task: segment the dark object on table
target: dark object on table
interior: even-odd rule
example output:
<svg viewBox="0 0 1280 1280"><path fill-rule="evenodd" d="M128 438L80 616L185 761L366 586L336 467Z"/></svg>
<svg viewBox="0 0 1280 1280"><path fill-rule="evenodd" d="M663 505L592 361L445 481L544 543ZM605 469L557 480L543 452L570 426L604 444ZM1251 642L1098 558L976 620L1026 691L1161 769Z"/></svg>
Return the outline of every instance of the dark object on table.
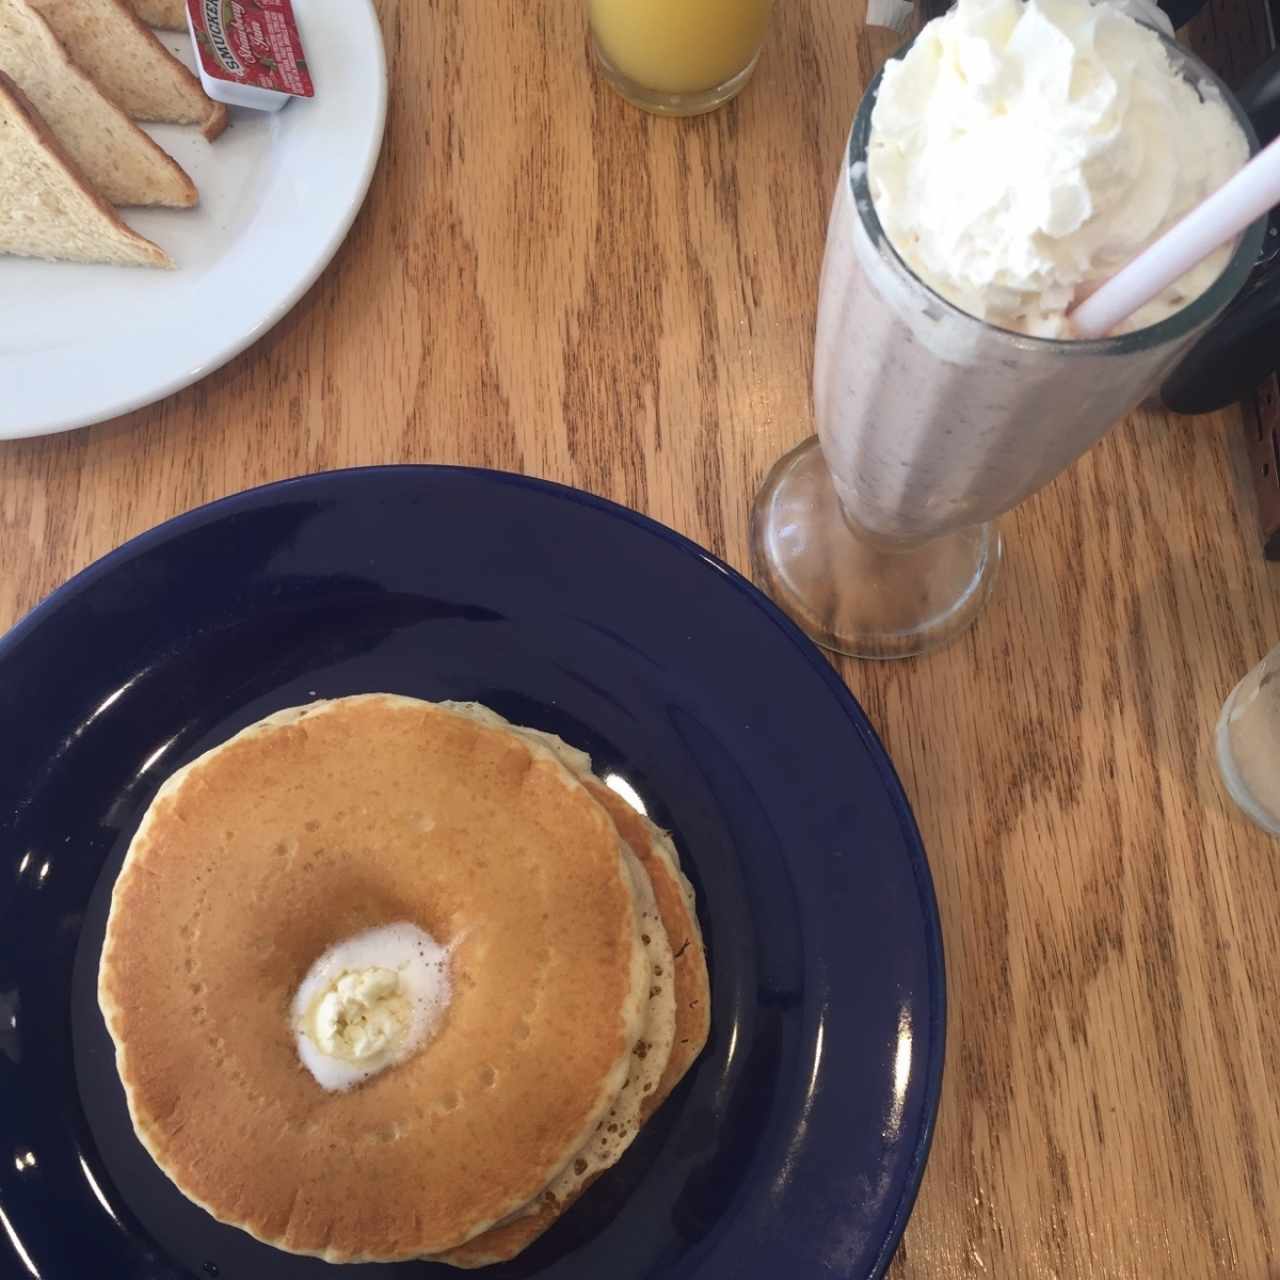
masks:
<svg viewBox="0 0 1280 1280"><path fill-rule="evenodd" d="M1204 6L1206 0L1159 0L1160 6L1168 15L1176 28L1180 27L1197 15Z"/></svg>
<svg viewBox="0 0 1280 1280"><path fill-rule="evenodd" d="M1280 560L1280 378L1273 376L1252 401L1244 406L1246 444L1254 487L1257 494L1259 522L1265 556L1271 560Z"/></svg>

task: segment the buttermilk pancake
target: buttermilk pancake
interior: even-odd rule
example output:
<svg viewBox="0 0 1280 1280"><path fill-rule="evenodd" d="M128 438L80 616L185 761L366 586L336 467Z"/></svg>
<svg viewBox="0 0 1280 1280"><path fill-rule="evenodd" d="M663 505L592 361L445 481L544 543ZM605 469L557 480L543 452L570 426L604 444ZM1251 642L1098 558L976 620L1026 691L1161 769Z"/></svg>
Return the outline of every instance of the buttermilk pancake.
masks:
<svg viewBox="0 0 1280 1280"><path fill-rule="evenodd" d="M544 1192L577 1162L625 1099L641 1035L681 1036L676 1003L664 1029L651 971L674 949L654 938L664 916L657 880L649 891L641 848L632 855L604 807L545 744L453 709L389 695L366 695L298 708L269 717L186 766L165 784L145 815L114 889L98 991L137 1134L160 1166L185 1194L216 1217L281 1248L334 1261L395 1260L446 1253L499 1224L541 1214ZM302 1059L307 1045L355 1073L320 1071Z"/></svg>
<svg viewBox="0 0 1280 1280"><path fill-rule="evenodd" d="M555 736L510 725L528 740L544 743L573 771L606 811L643 868L651 891L641 895L644 935L651 971L650 1010L623 1093L591 1140L559 1178L553 1181L531 1210L440 1256L438 1260L465 1269L510 1260L546 1231L599 1175L617 1162L648 1119L672 1091L704 1048L709 1030L709 986L704 947L696 914L692 888L680 871L676 851L668 836L590 773L590 757ZM497 714L475 704L445 704L494 724L506 724Z"/></svg>
<svg viewBox="0 0 1280 1280"><path fill-rule="evenodd" d="M543 743L570 769L610 815L627 846L636 854L649 876L675 958L674 984L678 1018L677 1035L662 1083L662 1097L668 1095L703 1050L709 1032L710 994L705 948L697 916L694 889L681 870L678 852L670 837L592 773L591 757L552 734L519 726L508 726L530 741ZM475 704L445 703L460 710L473 708L484 713L490 723L507 724L495 713Z"/></svg>

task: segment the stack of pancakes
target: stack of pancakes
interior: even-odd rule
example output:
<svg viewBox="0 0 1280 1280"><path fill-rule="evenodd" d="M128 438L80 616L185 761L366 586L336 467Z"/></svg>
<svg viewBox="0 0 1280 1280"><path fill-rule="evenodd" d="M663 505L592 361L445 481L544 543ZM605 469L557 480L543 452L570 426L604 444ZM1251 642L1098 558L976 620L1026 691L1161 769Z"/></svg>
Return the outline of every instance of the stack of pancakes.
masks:
<svg viewBox="0 0 1280 1280"><path fill-rule="evenodd" d="M193 1202L272 1245L336 1262L431 1257L465 1268L509 1259L542 1234L601 1172L613 1164L699 1055L708 1031L708 979L693 895L669 838L591 774L589 758L551 736L510 725L483 707L373 694L313 704L272 715L195 761L166 782L145 816L115 886L98 988L136 1132L163 1170ZM300 1062L290 1003L316 959L344 940L392 924L413 924L447 951L450 999L428 1037L410 1056L344 1092L324 1089Z"/></svg>

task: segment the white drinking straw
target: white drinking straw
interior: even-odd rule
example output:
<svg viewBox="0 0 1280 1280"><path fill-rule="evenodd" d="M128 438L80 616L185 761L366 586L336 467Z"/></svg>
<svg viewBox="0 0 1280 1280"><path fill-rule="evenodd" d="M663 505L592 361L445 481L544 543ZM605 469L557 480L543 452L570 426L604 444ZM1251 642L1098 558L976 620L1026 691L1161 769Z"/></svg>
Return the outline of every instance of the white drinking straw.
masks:
<svg viewBox="0 0 1280 1280"><path fill-rule="evenodd" d="M1280 138L1268 145L1226 183L1073 310L1069 316L1075 337L1082 339L1102 338L1223 244L1228 243L1280 202Z"/></svg>

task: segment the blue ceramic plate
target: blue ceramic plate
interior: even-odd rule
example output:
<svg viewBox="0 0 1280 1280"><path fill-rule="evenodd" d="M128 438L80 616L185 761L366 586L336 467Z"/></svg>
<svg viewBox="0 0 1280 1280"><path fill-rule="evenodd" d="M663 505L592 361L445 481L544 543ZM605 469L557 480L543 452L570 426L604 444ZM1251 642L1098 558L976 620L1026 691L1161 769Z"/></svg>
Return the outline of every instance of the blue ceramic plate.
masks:
<svg viewBox="0 0 1280 1280"><path fill-rule="evenodd" d="M248 492L180 517L131 542L71 580L0 643L0 1228L0 1274L41 1280L336 1277L330 1265L273 1251L186 1202L133 1138L94 988L109 893L136 823L166 775L266 713L311 699L374 690L483 701L512 720L550 730L589 750L603 774L619 774L678 843L697 891L711 962L714 1022L707 1052L622 1161L535 1247L491 1276L569 1280L810 1280L881 1276L902 1231L923 1170L939 1095L946 1013L941 940L929 870L910 811L889 762L861 711L815 648L747 582L693 544L645 518L579 492L499 472L405 466L319 475ZM449 1277L448 1268L414 1263L349 1268L344 1276Z"/></svg>

